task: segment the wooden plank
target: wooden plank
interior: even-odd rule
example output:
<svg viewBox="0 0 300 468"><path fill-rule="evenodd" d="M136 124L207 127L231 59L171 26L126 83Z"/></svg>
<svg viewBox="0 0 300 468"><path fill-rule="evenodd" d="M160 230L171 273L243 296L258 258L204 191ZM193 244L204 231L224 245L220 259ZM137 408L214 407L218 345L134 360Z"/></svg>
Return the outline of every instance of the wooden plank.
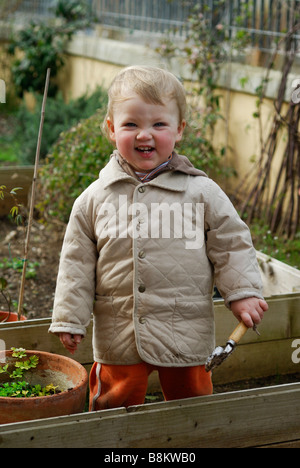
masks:
<svg viewBox="0 0 300 468"><path fill-rule="evenodd" d="M70 353L64 348L56 336L48 332L50 326L51 318L47 319L29 320L21 323L19 322L4 324L0 324L0 339L4 341L6 345L6 349L10 349L12 347L23 347L29 350L39 350L62 355L70 357ZM87 334L74 358L83 365L89 364L93 362L92 344L92 324L88 329Z"/></svg>
<svg viewBox="0 0 300 468"><path fill-rule="evenodd" d="M214 383L218 384L254 378L266 377L271 375L295 373L299 372L300 365L293 363L292 358L293 349L292 344L295 339L300 338L299 320L300 300L299 294L277 299L273 298L269 301L270 309L260 327L261 336L259 337L250 330L230 358L214 371ZM6 348L9 349L13 346L21 346L29 349L46 351L69 356L68 352L64 349L57 337L48 333L51 319L29 320L22 323L0 324L0 339L6 343ZM224 345L236 324L236 320L230 311L226 309L223 303L216 304L216 340L218 345ZM92 342L92 323L85 339L74 356L76 360L85 366L89 367L93 361ZM149 391L155 391L160 390L157 374L153 374L149 380Z"/></svg>
<svg viewBox="0 0 300 468"><path fill-rule="evenodd" d="M289 443L300 440L300 384L286 385L213 396L196 398L181 401L131 407L127 411L113 410L109 412L98 412L60 418L53 418L45 420L0 426L0 448L7 448L116 448L217 448L256 447L272 444Z"/></svg>
<svg viewBox="0 0 300 468"><path fill-rule="evenodd" d="M257 378L280 375L295 374L300 372L300 364L292 362L292 353L296 350L292 347L293 339L269 341L253 344L240 344L233 354L217 368L213 372L213 380L214 384L221 384L239 381L240 380L249 380Z"/></svg>
<svg viewBox="0 0 300 468"><path fill-rule="evenodd" d="M242 340L242 344L261 343L261 342L295 338L300 337L300 294L296 294L277 298L270 298L268 301L270 308L259 328L261 334L260 338L250 329ZM33 349L38 346L46 347L45 351L55 352L56 347L59 352L63 352L63 348L59 343L56 337L47 333L51 322L50 318L43 319L31 320L21 323L0 324L0 334L1 338L9 343L23 341L33 346ZM216 341L219 346L225 344L229 336L237 324L237 322L233 315L224 305L223 301L215 303ZM92 324L90 325L86 339L83 342L81 348L90 348L92 328Z"/></svg>
<svg viewBox="0 0 300 468"><path fill-rule="evenodd" d="M267 297L282 295L300 291L300 271L276 259L257 251L257 256L264 288L264 295Z"/></svg>
<svg viewBox="0 0 300 468"><path fill-rule="evenodd" d="M269 309L265 316L259 328L261 336L258 336L250 329L243 338L242 343L255 343L265 341L295 338L300 337L300 293L295 293L267 298ZM237 321L231 312L225 306L223 301L217 301L215 304L216 342L219 346L225 344L232 331L237 326Z"/></svg>
<svg viewBox="0 0 300 468"><path fill-rule="evenodd" d="M249 330L233 354L219 367L214 371L213 378L215 384L233 382L239 380L244 380L254 378L266 377L272 375L282 375L292 373L296 373L300 371L300 365L292 362L292 354L294 350L292 346L293 341L300 337L300 294L291 294L277 297L273 297L268 299L269 308L259 329L261 336L257 336L252 330ZM215 305L216 327L216 341L218 345L224 345L229 335L236 325L236 321L231 312L227 310L222 302Z"/></svg>
<svg viewBox="0 0 300 468"><path fill-rule="evenodd" d="M24 190L29 188L31 186L34 167L32 166L15 166L11 167L1 166L0 171L0 185L6 185L7 189L10 190L15 187L22 186ZM18 185L21 184L23 185Z"/></svg>
<svg viewBox="0 0 300 468"><path fill-rule="evenodd" d="M300 448L300 440L294 440L286 442L274 444L269 444L262 446L256 448L259 448L265 449L276 448L286 448L284 449L291 448Z"/></svg>

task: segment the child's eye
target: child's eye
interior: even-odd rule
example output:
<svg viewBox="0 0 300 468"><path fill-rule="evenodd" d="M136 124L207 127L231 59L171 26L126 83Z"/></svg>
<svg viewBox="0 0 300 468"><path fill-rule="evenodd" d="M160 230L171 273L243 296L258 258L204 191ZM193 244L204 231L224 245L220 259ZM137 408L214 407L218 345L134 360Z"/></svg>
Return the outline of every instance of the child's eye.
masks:
<svg viewBox="0 0 300 468"><path fill-rule="evenodd" d="M155 123L154 127L163 127L167 125L163 122L158 122L156 123Z"/></svg>
<svg viewBox="0 0 300 468"><path fill-rule="evenodd" d="M136 127L136 124L132 122L129 122L125 124L125 127L127 127L131 128Z"/></svg>

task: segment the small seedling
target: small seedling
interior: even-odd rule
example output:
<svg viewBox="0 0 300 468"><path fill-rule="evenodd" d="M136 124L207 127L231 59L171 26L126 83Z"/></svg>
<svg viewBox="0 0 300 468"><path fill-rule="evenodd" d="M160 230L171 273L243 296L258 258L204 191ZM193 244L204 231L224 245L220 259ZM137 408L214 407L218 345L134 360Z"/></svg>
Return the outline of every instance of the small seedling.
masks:
<svg viewBox="0 0 300 468"><path fill-rule="evenodd" d="M38 356L34 355L27 358L26 350L22 348L10 348L13 352L12 357L16 359L13 370L11 370L11 364L7 364L1 367L0 368L0 374L7 374L12 381L0 384L0 397L5 397L24 398L33 397L48 396L60 393L60 389L52 384L42 387L39 385L31 385L27 382L22 380L26 372L37 367L39 360Z"/></svg>
<svg viewBox="0 0 300 468"><path fill-rule="evenodd" d="M0 188L0 200L4 200L5 196L8 195L13 199L14 205L10 210L10 214L17 225L18 225L22 224L23 220L22 215L21 216L20 211L21 205L18 203L17 198L17 191L22 190L22 187L16 187L10 190L10 192L7 191L7 187L5 185L1 185Z"/></svg>
<svg viewBox="0 0 300 468"><path fill-rule="evenodd" d="M11 269L18 272L18 273L22 273L24 260L17 258L9 258L11 259L4 257L0 263L0 269L3 270L7 270ZM26 274L26 279L36 279L37 275L37 269L40 265L40 263L38 262L28 262Z"/></svg>

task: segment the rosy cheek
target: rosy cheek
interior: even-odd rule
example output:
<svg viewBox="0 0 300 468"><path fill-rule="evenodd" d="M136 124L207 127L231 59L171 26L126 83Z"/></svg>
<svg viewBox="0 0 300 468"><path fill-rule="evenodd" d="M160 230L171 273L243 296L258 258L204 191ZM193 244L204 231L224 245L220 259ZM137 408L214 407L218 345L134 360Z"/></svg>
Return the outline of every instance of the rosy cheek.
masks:
<svg viewBox="0 0 300 468"><path fill-rule="evenodd" d="M118 138L117 137L116 144L117 148L120 152L120 153L124 155L124 156L128 154L128 152L132 152L131 151L134 146L134 138L133 138L129 135L122 135L122 137Z"/></svg>
<svg viewBox="0 0 300 468"><path fill-rule="evenodd" d="M172 148L174 144L174 139L169 135L161 135L159 139L159 143L167 148L168 147Z"/></svg>

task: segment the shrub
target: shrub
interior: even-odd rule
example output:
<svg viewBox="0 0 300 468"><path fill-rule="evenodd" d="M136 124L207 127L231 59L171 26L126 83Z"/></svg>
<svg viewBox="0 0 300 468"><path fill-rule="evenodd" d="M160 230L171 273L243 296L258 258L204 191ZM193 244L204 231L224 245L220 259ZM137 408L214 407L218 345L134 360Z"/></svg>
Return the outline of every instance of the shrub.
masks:
<svg viewBox="0 0 300 468"><path fill-rule="evenodd" d="M97 109L106 107L107 97L107 93L104 92L100 86L89 96L85 95L75 100L65 103L61 93L54 98L48 97L46 108L43 135L40 156L43 160L51 150L52 145L58 140L60 133L75 125L82 119L88 118L95 113ZM40 111L42 103L42 96L35 94L36 102L35 111L29 111L24 102L20 107L16 115L17 125L15 135L15 140L19 142L20 146L18 157L21 163L30 164L34 163L40 117Z"/></svg>
<svg viewBox="0 0 300 468"><path fill-rule="evenodd" d="M51 72L49 88L49 96L55 96L58 90L57 84L55 80L58 72L64 65L64 57L65 47L76 31L83 29L90 25L91 21L88 14L88 7L83 0L70 0L67 2L60 0L57 5L55 13L57 20L48 24L46 23L32 22L12 37L11 42L8 48L8 52L15 57L12 68L12 76L18 96L23 96L24 91L35 92L43 94L45 77L47 69L51 67ZM16 51L20 52L16 57Z"/></svg>
<svg viewBox="0 0 300 468"><path fill-rule="evenodd" d="M114 149L112 145L102 133L100 128L103 118L103 112L100 111L91 117L81 122L76 126L63 133L46 161L46 165L41 169L40 176L40 183L38 201L37 207L41 213L42 217L46 219L55 218L63 222L67 222L75 199L79 196L82 191L98 178L99 172L109 160L110 155Z"/></svg>
<svg viewBox="0 0 300 468"><path fill-rule="evenodd" d="M56 28L43 24L31 22L29 26L19 32L19 34L11 43L8 50L11 55L16 55L16 50L21 51L22 56L15 59L12 66L12 77L16 88L17 94L22 98L24 91L34 91L42 94L44 87L45 79L47 68L51 68L51 78L55 78L59 70L64 64L63 54L66 41L63 33L61 38ZM54 96L57 91L57 85L51 80L49 87L49 95Z"/></svg>

